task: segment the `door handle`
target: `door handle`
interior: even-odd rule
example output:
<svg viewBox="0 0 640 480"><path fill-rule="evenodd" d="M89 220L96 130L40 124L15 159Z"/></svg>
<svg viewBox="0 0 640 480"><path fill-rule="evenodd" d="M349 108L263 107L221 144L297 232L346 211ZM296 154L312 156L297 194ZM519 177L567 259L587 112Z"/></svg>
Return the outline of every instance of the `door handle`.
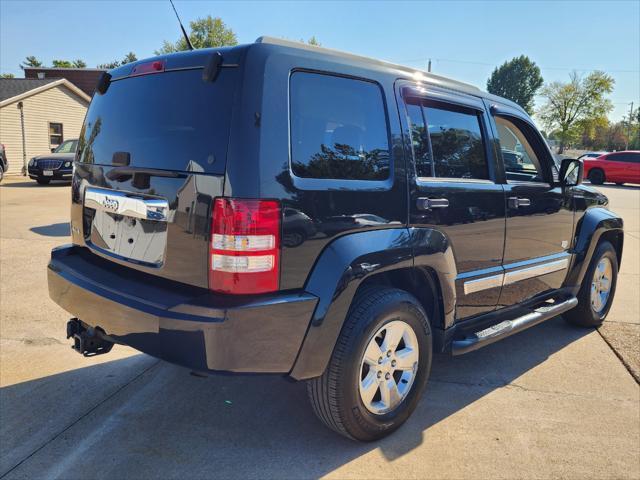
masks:
<svg viewBox="0 0 640 480"><path fill-rule="evenodd" d="M417 199L417 205L418 209L423 210L430 210L436 208L446 208L450 205L448 199L444 198L435 199L422 197Z"/></svg>
<svg viewBox="0 0 640 480"><path fill-rule="evenodd" d="M508 205L510 208L514 208L530 206L531 204L531 200L527 198L509 197L508 200Z"/></svg>

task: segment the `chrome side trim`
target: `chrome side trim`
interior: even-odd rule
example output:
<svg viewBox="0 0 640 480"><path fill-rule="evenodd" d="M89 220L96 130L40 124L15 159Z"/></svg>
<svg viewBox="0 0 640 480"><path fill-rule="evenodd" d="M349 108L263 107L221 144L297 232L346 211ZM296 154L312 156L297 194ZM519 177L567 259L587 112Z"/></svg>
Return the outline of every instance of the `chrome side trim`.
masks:
<svg viewBox="0 0 640 480"><path fill-rule="evenodd" d="M501 287L503 283L504 274L500 274L492 276L468 281L464 283L464 293L467 294L473 293L484 290L497 287Z"/></svg>
<svg viewBox="0 0 640 480"><path fill-rule="evenodd" d="M516 282L566 269L569 267L569 258L564 258L547 262L532 266L517 269L496 275L470 280L464 282L464 293L469 294L474 293L492 288L500 287L512 284Z"/></svg>
<svg viewBox="0 0 640 480"><path fill-rule="evenodd" d="M85 191L84 205L87 207L115 214L148 220L167 222L168 218L169 206L167 200L155 198L146 199L132 193L97 188L91 187L87 187Z"/></svg>
<svg viewBox="0 0 640 480"><path fill-rule="evenodd" d="M569 262L568 258L554 261L517 270L506 272L504 276L504 285L507 285L515 283L519 281L547 274L566 269L568 268Z"/></svg>

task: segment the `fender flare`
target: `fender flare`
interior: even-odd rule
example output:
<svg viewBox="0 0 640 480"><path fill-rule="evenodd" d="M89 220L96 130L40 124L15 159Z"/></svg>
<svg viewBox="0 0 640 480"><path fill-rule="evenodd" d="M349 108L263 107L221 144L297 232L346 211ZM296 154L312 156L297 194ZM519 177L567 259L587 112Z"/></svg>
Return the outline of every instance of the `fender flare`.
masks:
<svg viewBox="0 0 640 480"><path fill-rule="evenodd" d="M573 250L571 252L573 255L573 260L565 281L565 286L572 288L577 292L581 285L585 274L589 266L591 259L600 239L605 232L614 231L623 232L623 219L605 208L599 207L594 207L587 210L577 223ZM620 260L622 253L622 241L618 253Z"/></svg>
<svg viewBox="0 0 640 480"><path fill-rule="evenodd" d="M393 270L417 267L430 267L437 273L445 308L445 315L450 313L446 305L455 305L455 265L451 248L447 239L439 232L431 229L395 228L354 233L337 238L324 249L306 281L305 291L319 298L298 355L290 374L297 381L321 376L329 361L356 292L362 282L373 275ZM429 238L428 248L423 242L419 254L419 262L414 262L416 240L424 241ZM453 274L448 270L452 264L454 269ZM425 230L432 233L425 238Z"/></svg>

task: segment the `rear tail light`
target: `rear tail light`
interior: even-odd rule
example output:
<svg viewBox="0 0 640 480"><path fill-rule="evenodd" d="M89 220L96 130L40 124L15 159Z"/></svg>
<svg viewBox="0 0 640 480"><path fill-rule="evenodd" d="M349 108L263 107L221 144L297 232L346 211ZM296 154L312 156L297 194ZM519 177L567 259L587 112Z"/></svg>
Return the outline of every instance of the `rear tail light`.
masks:
<svg viewBox="0 0 640 480"><path fill-rule="evenodd" d="M270 200L247 200L223 198L217 198L214 203L209 255L209 288L215 291L236 294L246 294L271 292L278 289L279 275L280 225L280 207L278 202Z"/></svg>

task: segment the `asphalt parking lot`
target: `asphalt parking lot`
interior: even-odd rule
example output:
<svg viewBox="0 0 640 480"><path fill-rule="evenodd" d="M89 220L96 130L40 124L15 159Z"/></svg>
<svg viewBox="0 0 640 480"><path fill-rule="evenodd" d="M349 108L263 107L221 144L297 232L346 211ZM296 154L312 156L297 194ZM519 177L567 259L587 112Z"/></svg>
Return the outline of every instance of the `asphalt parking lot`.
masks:
<svg viewBox="0 0 640 480"><path fill-rule="evenodd" d="M304 478L614 478L640 478L640 388L635 378L640 370L640 187L601 187L611 200L611 208L624 216L626 226L624 254L615 303L606 324L599 331L576 329L558 318L463 357L437 357L425 396L410 421L392 436L377 443L359 444L340 438L320 425L307 402L305 386L273 376L194 376L188 371L118 345L107 355L86 359L72 352L65 337L67 314L47 298L46 269L50 248L68 241L69 186L61 185L43 186L15 177L0 184L0 478Z"/></svg>

